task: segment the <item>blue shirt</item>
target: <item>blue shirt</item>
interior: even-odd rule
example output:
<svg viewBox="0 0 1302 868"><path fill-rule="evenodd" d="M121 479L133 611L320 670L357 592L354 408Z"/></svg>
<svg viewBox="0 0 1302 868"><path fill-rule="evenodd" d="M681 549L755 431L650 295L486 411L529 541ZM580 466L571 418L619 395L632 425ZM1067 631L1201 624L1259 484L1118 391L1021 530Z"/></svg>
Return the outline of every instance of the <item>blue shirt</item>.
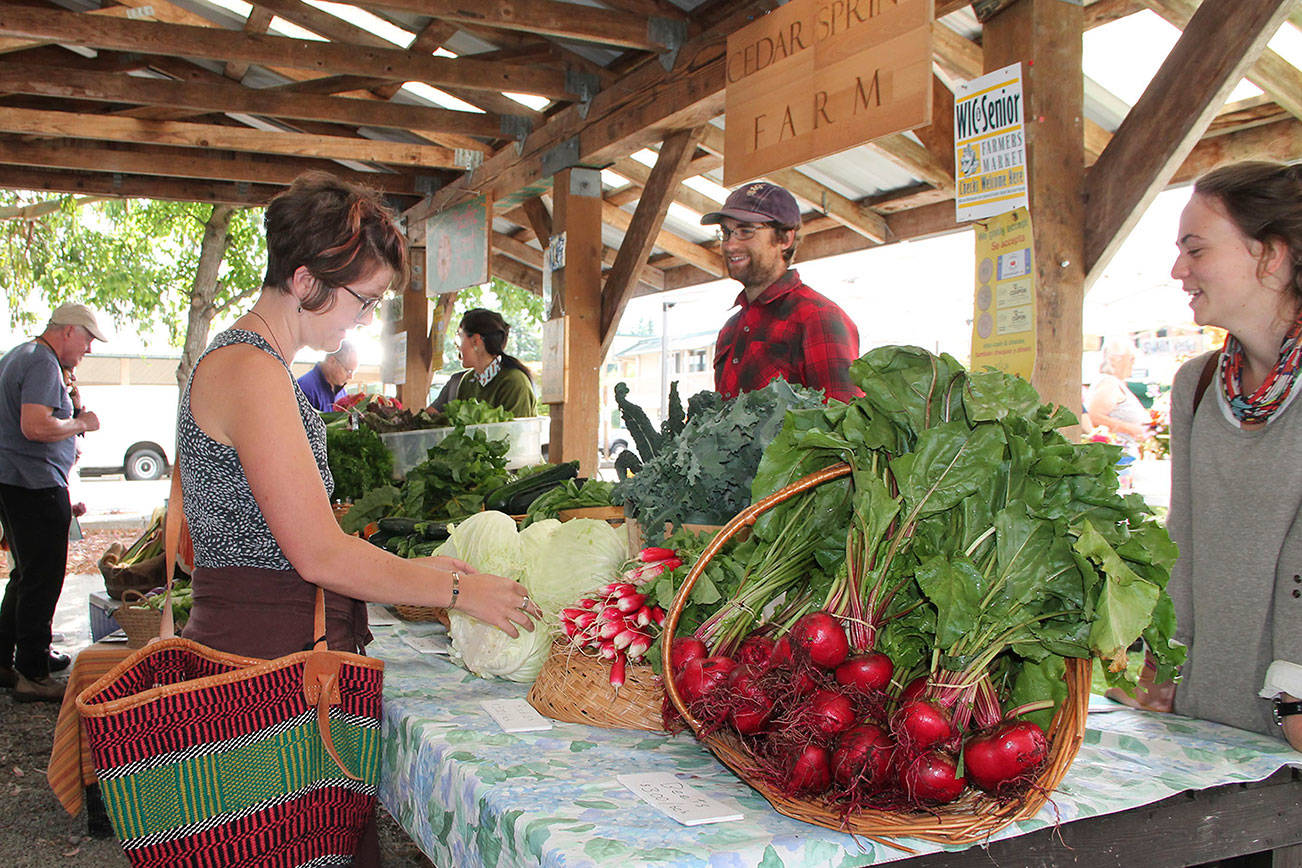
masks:
<svg viewBox="0 0 1302 868"><path fill-rule="evenodd" d="M21 408L23 404L34 404L52 408L55 418L66 419L72 417L72 404L64 383L60 362L52 349L44 343L33 341L14 347L0 361L0 483L32 489L67 487L69 474L76 459L76 436L50 443L34 441L24 436L21 429Z"/></svg>
<svg viewBox="0 0 1302 868"><path fill-rule="evenodd" d="M322 366L320 362L296 381L314 408L324 413L331 410L335 401L344 395L345 391L342 387L335 389L325 378L322 372Z"/></svg>

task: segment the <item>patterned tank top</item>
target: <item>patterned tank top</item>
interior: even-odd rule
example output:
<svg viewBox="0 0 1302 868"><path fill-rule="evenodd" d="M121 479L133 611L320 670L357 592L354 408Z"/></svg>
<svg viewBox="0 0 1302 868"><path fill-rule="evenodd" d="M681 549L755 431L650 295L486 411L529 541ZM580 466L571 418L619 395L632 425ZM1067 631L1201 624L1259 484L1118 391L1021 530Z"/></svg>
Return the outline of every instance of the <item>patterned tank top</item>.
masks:
<svg viewBox="0 0 1302 868"><path fill-rule="evenodd" d="M182 395L178 412L177 435L185 513L194 545L195 565L199 567L245 566L290 571L291 565L273 536L253 495L236 450L209 437L195 421L191 411L190 392L194 372ZM286 372L294 389L306 434L328 495L333 492L333 479L327 463L325 425L286 367ZM238 343L251 344L285 363L267 341L256 333L241 329L230 329L217 335L196 364L195 369L212 350ZM250 406L250 412L257 412L256 406Z"/></svg>

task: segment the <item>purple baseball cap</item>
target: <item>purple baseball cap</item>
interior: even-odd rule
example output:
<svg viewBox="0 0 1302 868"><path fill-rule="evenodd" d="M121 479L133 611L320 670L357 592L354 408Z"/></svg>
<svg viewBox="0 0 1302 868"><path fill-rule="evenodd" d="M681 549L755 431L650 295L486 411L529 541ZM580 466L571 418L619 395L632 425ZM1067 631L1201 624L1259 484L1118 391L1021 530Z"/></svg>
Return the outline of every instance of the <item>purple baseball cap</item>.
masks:
<svg viewBox="0 0 1302 868"><path fill-rule="evenodd" d="M722 209L705 215L701 219L701 225L719 224L726 216L745 223L774 223L790 227L799 227L801 223L800 209L794 197L782 187L766 182L755 182L736 189L728 197Z"/></svg>

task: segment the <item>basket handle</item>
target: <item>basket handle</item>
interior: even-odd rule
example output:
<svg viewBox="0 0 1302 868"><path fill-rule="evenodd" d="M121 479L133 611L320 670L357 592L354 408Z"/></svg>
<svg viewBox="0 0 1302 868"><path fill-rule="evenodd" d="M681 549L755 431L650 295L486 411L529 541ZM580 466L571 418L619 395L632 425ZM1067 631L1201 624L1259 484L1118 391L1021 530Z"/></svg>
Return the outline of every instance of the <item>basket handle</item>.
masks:
<svg viewBox="0 0 1302 868"><path fill-rule="evenodd" d="M672 703L694 732L699 732L702 724L691 715L676 687L670 657L673 634L691 591L711 559L733 537L743 529L753 526L759 515L772 507L821 484L850 474L853 468L847 463L841 462L810 474L795 481L742 510L720 529L693 565L673 600L662 629L662 667L664 688Z"/></svg>

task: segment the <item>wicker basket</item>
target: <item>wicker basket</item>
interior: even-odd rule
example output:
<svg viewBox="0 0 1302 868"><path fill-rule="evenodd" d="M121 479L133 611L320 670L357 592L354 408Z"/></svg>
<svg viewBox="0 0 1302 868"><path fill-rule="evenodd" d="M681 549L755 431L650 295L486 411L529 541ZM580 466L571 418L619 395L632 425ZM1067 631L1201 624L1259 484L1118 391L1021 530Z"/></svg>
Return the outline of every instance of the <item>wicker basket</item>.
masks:
<svg viewBox="0 0 1302 868"><path fill-rule="evenodd" d="M664 693L661 680L648 665L628 665L624 685L616 694L609 682L609 663L585 654L564 641L557 641L553 645L541 671L527 695L528 702L544 716L558 720L607 728L621 728L657 732L664 732L661 712Z"/></svg>
<svg viewBox="0 0 1302 868"><path fill-rule="evenodd" d="M144 602L145 596L134 590L128 589L122 593L123 604L113 612L113 617L127 636L127 647L133 649L143 648L151 639L160 635L162 610L156 610Z"/></svg>
<svg viewBox="0 0 1302 868"><path fill-rule="evenodd" d="M1047 764L1033 785L1021 798L1003 802L969 788L958 801L922 812L908 813L865 809L846 817L842 807L825 799L790 797L764 782L741 738L727 730L701 736L702 723L690 715L671 678L665 684L665 691L678 712L716 757L768 800L779 813L813 824L870 838L911 837L956 845L966 845L982 841L1007 824L1036 815L1060 783L1082 743L1088 708L1091 671L1090 660L1071 658L1066 659L1067 698L1057 712L1048 731L1049 749ZM668 650L689 592L713 556L738 532L753 526L758 516L772 507L822 483L848 475L851 467L841 463L804 477L741 511L718 533L689 572L668 613L663 629L664 667L669 669Z"/></svg>
<svg viewBox="0 0 1302 868"><path fill-rule="evenodd" d="M450 621L446 608L409 605L394 605L393 608L398 617L408 622L437 622L442 624L446 627L450 627Z"/></svg>

